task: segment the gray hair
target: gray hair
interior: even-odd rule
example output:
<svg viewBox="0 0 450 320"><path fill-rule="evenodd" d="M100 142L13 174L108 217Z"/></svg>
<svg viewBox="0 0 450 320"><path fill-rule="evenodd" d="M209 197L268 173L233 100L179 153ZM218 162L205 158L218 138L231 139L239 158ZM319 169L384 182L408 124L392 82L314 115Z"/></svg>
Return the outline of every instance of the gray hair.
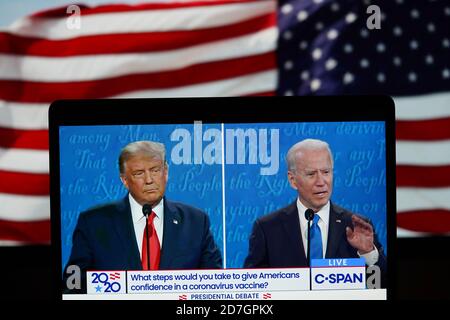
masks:
<svg viewBox="0 0 450 320"><path fill-rule="evenodd" d="M150 141L138 141L127 144L121 151L118 162L119 164L119 168L120 174L125 174L125 163L132 157L141 154L148 156L150 158L157 158L164 162L164 165L167 166L167 164L165 156L166 152L165 147L162 143Z"/></svg>
<svg viewBox="0 0 450 320"><path fill-rule="evenodd" d="M287 166L289 171L294 172L296 171L296 156L298 151L305 150L319 150L326 149L330 156L332 167L334 167L333 155L330 148L328 143L324 141L316 139L306 139L297 143L290 148L286 156Z"/></svg>

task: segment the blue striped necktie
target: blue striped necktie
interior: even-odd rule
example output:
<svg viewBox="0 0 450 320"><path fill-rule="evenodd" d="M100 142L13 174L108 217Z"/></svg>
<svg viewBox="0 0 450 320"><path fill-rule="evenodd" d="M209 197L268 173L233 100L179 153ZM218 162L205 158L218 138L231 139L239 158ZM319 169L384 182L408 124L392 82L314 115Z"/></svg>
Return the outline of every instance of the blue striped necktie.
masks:
<svg viewBox="0 0 450 320"><path fill-rule="evenodd" d="M310 238L311 242L310 247L310 253L311 259L322 259L323 257L322 240L321 232L320 228L318 224L318 221L320 217L316 214L314 216L313 222L311 226L310 233L311 231Z"/></svg>

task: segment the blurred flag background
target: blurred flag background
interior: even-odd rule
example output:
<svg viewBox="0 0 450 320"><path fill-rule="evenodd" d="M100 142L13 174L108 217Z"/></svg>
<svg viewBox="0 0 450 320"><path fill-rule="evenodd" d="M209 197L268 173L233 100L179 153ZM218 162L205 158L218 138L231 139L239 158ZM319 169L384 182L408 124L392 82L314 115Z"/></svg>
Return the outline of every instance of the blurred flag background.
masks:
<svg viewBox="0 0 450 320"><path fill-rule="evenodd" d="M450 3L444 0L428 1L395 0L377 1L298 0L288 1L259 0L247 1L86 1L78 6L82 12L78 20L73 11L66 12L71 1L0 1L0 245L50 244L50 225L47 112L49 104L55 99L149 97L284 95L387 94L393 96L396 103L397 131L397 216L399 236L449 235L450 226ZM366 23L373 13L366 13L369 5L378 5L381 11L381 29L368 29Z"/></svg>

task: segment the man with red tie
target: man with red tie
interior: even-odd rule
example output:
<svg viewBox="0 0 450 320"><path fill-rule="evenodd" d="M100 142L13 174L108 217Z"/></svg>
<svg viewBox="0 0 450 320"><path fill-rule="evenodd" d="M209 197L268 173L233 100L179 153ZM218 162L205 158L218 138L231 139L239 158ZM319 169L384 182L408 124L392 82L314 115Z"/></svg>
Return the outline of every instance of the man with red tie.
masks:
<svg viewBox="0 0 450 320"><path fill-rule="evenodd" d="M211 232L208 216L203 211L187 205L167 200L164 196L168 177L168 167L165 155L165 148L163 144L150 141L138 141L129 144L122 149L119 160L120 179L129 192L125 198L117 202L100 206L81 213L73 235L73 248L67 265L79 265L84 276L86 270L142 270L195 269L210 269L222 267L222 257ZM86 280L82 279L83 287Z"/></svg>

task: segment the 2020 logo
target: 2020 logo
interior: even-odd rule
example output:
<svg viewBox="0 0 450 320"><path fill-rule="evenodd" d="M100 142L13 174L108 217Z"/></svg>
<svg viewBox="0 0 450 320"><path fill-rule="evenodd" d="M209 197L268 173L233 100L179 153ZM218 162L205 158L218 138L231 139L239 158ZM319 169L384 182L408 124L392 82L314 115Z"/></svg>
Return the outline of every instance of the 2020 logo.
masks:
<svg viewBox="0 0 450 320"><path fill-rule="evenodd" d="M121 293L125 293L125 272L111 271L99 271L95 272L87 272L88 278L88 293L95 294Z"/></svg>
<svg viewBox="0 0 450 320"><path fill-rule="evenodd" d="M95 284L99 284L98 288L99 292L101 292L102 288L100 284L103 284L103 292L108 293L116 293L120 291L121 287L120 283L118 282L111 282L108 280L112 279L110 280L120 279L120 273L112 273L108 274L104 272L100 273L94 272L91 274L92 280L91 278L91 283Z"/></svg>

